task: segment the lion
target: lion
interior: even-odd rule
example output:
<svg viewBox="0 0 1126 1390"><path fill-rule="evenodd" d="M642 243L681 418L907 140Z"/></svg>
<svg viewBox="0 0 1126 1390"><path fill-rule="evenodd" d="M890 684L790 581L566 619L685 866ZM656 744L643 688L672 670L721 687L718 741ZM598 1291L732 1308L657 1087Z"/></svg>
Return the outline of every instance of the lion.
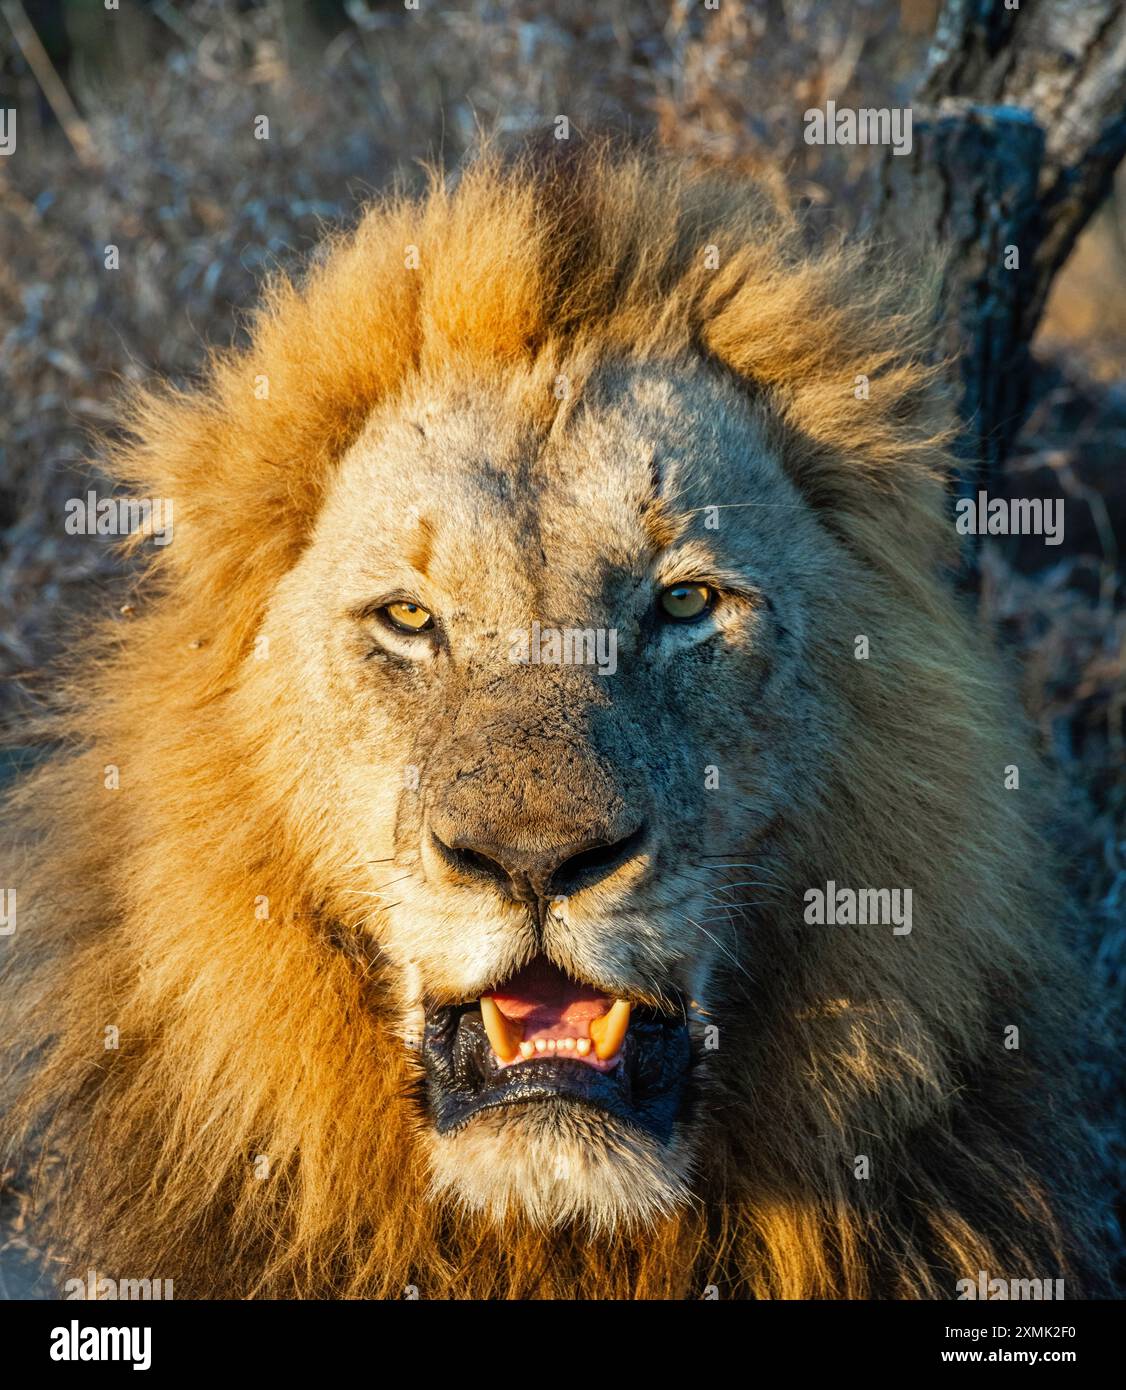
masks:
<svg viewBox="0 0 1126 1390"><path fill-rule="evenodd" d="M3 993L6 1145L24 1172L45 1171L37 1196L40 1226L74 1270L172 1279L178 1297L555 1298L952 1298L967 1277L1064 1278L1070 1295L1099 1286L1071 1024L1082 1001L1058 926L1067 916L1041 829L1051 799L996 659L953 590L956 538L945 505L954 417L930 348L937 277L845 242L820 248L758 182L596 144L560 160L484 152L457 177L379 201L299 279L272 283L245 346L217 353L198 388L145 390L106 462L120 489L175 503L172 543L127 542L141 564L131 608L85 633L42 731L52 752L7 800L8 882L19 892Z"/></svg>

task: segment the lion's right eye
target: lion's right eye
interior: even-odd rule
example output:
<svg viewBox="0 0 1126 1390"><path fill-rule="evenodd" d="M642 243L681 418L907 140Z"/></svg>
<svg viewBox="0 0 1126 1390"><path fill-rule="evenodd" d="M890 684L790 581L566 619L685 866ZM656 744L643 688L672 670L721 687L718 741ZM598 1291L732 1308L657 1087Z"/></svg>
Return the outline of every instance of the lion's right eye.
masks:
<svg viewBox="0 0 1126 1390"><path fill-rule="evenodd" d="M675 622L686 623L695 621L703 617L713 609L717 598L716 591L709 585L698 583L682 583L667 587L659 595L660 607L665 617Z"/></svg>
<svg viewBox="0 0 1126 1390"><path fill-rule="evenodd" d="M409 600L402 600L387 604L377 610L378 614L391 626L401 631L413 634L427 631L434 626L433 615L421 606Z"/></svg>

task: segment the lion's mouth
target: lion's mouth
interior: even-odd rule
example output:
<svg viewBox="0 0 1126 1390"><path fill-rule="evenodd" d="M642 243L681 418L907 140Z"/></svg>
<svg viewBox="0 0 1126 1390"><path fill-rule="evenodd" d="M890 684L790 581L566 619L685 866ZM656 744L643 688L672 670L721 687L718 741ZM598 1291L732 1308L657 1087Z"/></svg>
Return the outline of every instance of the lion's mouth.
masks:
<svg viewBox="0 0 1126 1390"><path fill-rule="evenodd" d="M667 1142L683 1105L692 1049L682 1011L672 1014L617 998L566 975L544 957L540 957L476 1001L428 1008L424 1044L430 1115L439 1134L459 1128L482 1111L548 1101L570 1102L595 1108Z"/></svg>

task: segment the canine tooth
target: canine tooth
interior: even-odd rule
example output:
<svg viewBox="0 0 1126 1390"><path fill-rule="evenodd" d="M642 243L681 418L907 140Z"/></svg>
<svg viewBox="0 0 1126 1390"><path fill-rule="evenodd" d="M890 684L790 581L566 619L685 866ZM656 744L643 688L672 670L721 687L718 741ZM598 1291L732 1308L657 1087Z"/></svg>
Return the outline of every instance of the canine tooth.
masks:
<svg viewBox="0 0 1126 1390"><path fill-rule="evenodd" d="M608 1013L592 1021L590 1025L590 1033L596 1056L601 1060L608 1060L614 1057L620 1049L628 1028L631 1006L628 1001L617 999L612 1005Z"/></svg>
<svg viewBox="0 0 1126 1390"><path fill-rule="evenodd" d="M592 1044L590 1038L578 1038L575 1043L576 1050L580 1056L585 1056L590 1053Z"/></svg>
<svg viewBox="0 0 1126 1390"><path fill-rule="evenodd" d="M542 1039L535 1040L535 1050L541 1053L547 1050L547 1045L546 1040Z"/></svg>
<svg viewBox="0 0 1126 1390"><path fill-rule="evenodd" d="M503 1062L511 1062L519 1053L520 1027L504 1016L492 998L483 997L480 1001L481 1014L486 1033L494 1052Z"/></svg>
<svg viewBox="0 0 1126 1390"><path fill-rule="evenodd" d="M521 1041L519 1045L519 1051L521 1056L526 1059L534 1055L535 1050L534 1043L526 1041Z"/></svg>

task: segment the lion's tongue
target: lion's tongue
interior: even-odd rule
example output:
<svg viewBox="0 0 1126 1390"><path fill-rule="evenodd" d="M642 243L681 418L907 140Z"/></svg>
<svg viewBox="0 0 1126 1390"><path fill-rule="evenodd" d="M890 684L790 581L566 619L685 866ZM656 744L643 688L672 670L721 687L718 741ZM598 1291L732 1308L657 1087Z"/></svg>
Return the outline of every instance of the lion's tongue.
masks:
<svg viewBox="0 0 1126 1390"><path fill-rule="evenodd" d="M588 1037L590 1021L606 1014L614 1000L591 986L577 983L545 960L537 960L512 977L490 996L505 1017L523 1025L523 1040L534 1043L538 1038Z"/></svg>
<svg viewBox="0 0 1126 1390"><path fill-rule="evenodd" d="M578 984L541 957L480 1001L482 1021L495 1057L503 1067L543 1055L572 1059L605 1071L617 1065L629 1022L631 1007L628 1001L614 999L591 986Z"/></svg>

